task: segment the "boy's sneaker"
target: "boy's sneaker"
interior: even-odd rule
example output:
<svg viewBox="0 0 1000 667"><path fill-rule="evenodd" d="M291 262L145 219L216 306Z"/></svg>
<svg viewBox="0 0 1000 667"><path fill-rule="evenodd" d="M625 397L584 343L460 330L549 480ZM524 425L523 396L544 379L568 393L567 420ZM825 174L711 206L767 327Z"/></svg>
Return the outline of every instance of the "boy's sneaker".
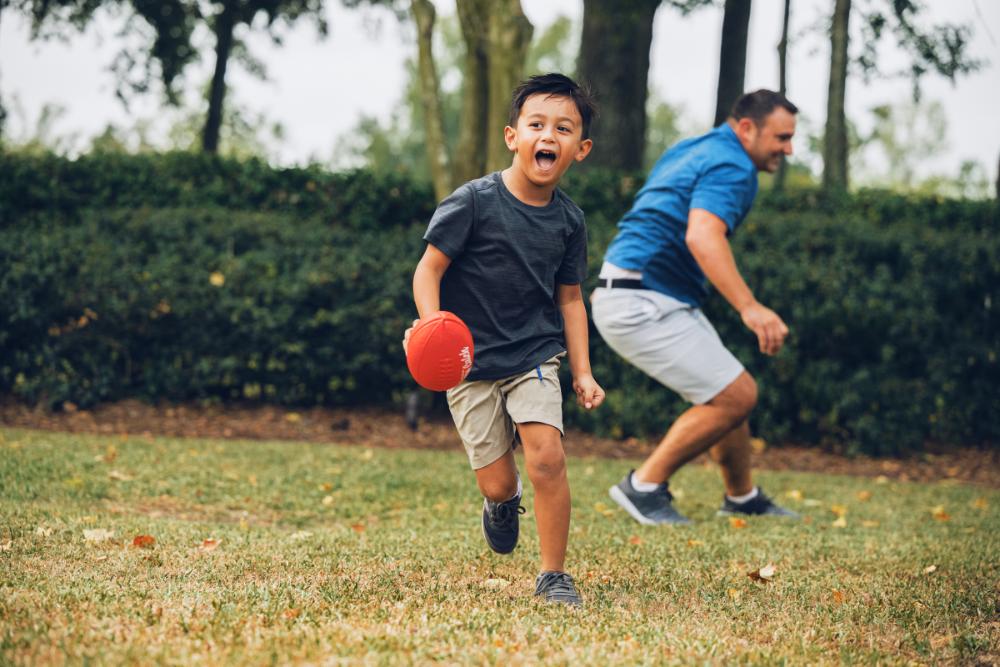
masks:
<svg viewBox="0 0 1000 667"><path fill-rule="evenodd" d="M758 515L779 516L791 518L799 518L799 514L776 504L758 487L756 496L743 503L737 503L724 496L723 506L717 512L717 516L748 515Z"/></svg>
<svg viewBox="0 0 1000 667"><path fill-rule="evenodd" d="M535 595L544 597L547 602L561 603L576 607L582 604L581 600L572 577L565 572L547 571L539 574L536 580Z"/></svg>
<svg viewBox="0 0 1000 667"><path fill-rule="evenodd" d="M655 490L648 492L641 492L636 490L631 483L631 478L634 471L630 471L618 484L610 488L609 493L610 497L640 523L646 525L672 524L677 525L690 524L691 521L679 513L672 505L673 496L669 493L667 484L660 484Z"/></svg>
<svg viewBox="0 0 1000 667"><path fill-rule="evenodd" d="M494 502L484 498L484 503L482 517L482 528L484 537L492 550L501 554L510 554L517 545L519 534L519 514L525 513L525 509L520 506L521 496L520 493L511 499L503 502Z"/></svg>

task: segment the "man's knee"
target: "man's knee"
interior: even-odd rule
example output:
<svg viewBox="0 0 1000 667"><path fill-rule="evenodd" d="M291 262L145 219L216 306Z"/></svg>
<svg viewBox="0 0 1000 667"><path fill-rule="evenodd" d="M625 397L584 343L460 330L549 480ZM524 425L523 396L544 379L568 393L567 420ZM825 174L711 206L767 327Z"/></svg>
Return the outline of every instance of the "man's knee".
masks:
<svg viewBox="0 0 1000 667"><path fill-rule="evenodd" d="M756 381L748 372L744 371L728 386L714 398L710 402L713 406L721 408L729 412L734 422L734 426L745 420L756 406L758 398L758 390Z"/></svg>

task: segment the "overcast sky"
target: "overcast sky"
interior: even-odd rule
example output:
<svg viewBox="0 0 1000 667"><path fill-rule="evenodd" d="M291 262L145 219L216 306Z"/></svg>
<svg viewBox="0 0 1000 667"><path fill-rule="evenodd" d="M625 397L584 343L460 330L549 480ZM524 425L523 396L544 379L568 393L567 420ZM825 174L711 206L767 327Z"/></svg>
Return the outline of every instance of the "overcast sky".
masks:
<svg viewBox="0 0 1000 667"><path fill-rule="evenodd" d="M269 81L260 83L236 65L228 79L238 104L285 126L285 140L275 147L280 163L303 163L313 159L330 162L339 136L353 128L362 113L387 119L400 100L405 75L403 63L415 50L410 31L384 10L348 11L331 1L329 10L330 36L322 42L308 21L286 32L283 47L257 34L248 39L253 53L268 69ZM162 119L165 115L155 96L134 103L129 116L114 96L114 81L107 68L121 46L121 20L106 16L67 42L29 42L28 25L7 11L0 22L0 90L7 105L17 98L10 129L16 138L33 127L44 103L58 104L67 110L55 127L56 135L77 135L79 147L108 124L131 125L136 118ZM977 160L995 179L1000 140L1000 0L925 0L924 24L940 21L967 22L976 26L971 55L988 62L980 72L960 79L955 87L941 78L928 75L923 87L925 99L942 103L948 121L947 148L942 154L919 165L919 174L955 174L963 160ZM686 130L706 130L713 116L722 12L714 7L685 17L664 6L657 14L651 58L650 87L663 99L683 108ZM792 35L798 35L789 56L789 96L801 109L804 123L818 132L824 120L830 49L823 37L811 36L808 29L829 12L832 0L794 0ZM756 0L753 4L745 88L778 87L776 46L780 33L782 0ZM866 86L857 76L848 82L848 115L864 129L870 126L870 107L907 102L911 89L905 79L876 80ZM521 0L538 34L560 14L574 19L578 28L583 0ZM903 69L907 61L888 39L879 63L887 71ZM212 53L204 53L202 64L191 72L191 81L206 81L212 64ZM438 0L439 14L452 13L454 1Z"/></svg>

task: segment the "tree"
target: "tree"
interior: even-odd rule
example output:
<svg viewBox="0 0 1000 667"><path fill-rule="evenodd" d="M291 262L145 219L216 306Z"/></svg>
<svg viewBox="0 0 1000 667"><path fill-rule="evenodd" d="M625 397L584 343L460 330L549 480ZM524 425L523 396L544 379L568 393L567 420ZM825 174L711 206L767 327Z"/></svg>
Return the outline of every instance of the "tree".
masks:
<svg viewBox="0 0 1000 667"><path fill-rule="evenodd" d="M877 73L877 50L881 37L889 30L895 35L897 43L911 56L910 74L913 84L913 98L919 99L921 78L931 70L954 82L958 75L978 70L980 62L965 55L972 29L962 25L944 24L922 29L915 23L921 7L916 0L859 0L859 12L862 18L862 50L857 62L866 81ZM848 187L847 150L845 107L852 0L836 0L831 27L831 63L824 154L823 186L829 190L844 190Z"/></svg>
<svg viewBox="0 0 1000 667"><path fill-rule="evenodd" d="M746 54L751 6L751 0L725 0L720 56L720 63L714 126L720 126L728 117L733 105L743 92L745 76Z"/></svg>
<svg viewBox="0 0 1000 667"><path fill-rule="evenodd" d="M791 0L784 0L784 7L781 37L777 47L779 63L779 92L783 95L787 95L787 62L788 36L790 20L790 10ZM781 191L784 187L787 176L787 168L786 159L782 159L774 178L773 185L774 189Z"/></svg>

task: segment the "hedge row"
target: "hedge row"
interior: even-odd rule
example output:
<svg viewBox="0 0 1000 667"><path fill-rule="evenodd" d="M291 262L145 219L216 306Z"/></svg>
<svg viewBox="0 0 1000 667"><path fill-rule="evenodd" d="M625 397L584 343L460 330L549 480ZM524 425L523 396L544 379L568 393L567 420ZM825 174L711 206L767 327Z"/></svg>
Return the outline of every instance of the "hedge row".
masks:
<svg viewBox="0 0 1000 667"><path fill-rule="evenodd" d="M132 395L148 399L247 399L298 405L393 403L414 386L405 371L399 340L414 311L408 285L421 250L423 225L374 224L378 229L332 224L326 216L284 212L257 212L200 206L195 208L90 210L59 214L35 212L0 228L0 389L31 401L87 405ZM718 298L707 307L721 335L759 380L761 396L753 427L772 440L836 443L853 452L896 453L919 448L927 439L973 444L1000 442L996 395L1000 382L1000 239L975 225L876 224L853 211L841 216L770 210L755 213L733 241L740 266L761 300L781 313L793 334L783 353L772 359L757 354L753 337ZM658 434L684 406L670 393L621 361L592 333L594 374L610 393L606 406L585 416L567 400L568 422L596 432L618 436ZM591 285L618 215L598 211L591 214Z"/></svg>

